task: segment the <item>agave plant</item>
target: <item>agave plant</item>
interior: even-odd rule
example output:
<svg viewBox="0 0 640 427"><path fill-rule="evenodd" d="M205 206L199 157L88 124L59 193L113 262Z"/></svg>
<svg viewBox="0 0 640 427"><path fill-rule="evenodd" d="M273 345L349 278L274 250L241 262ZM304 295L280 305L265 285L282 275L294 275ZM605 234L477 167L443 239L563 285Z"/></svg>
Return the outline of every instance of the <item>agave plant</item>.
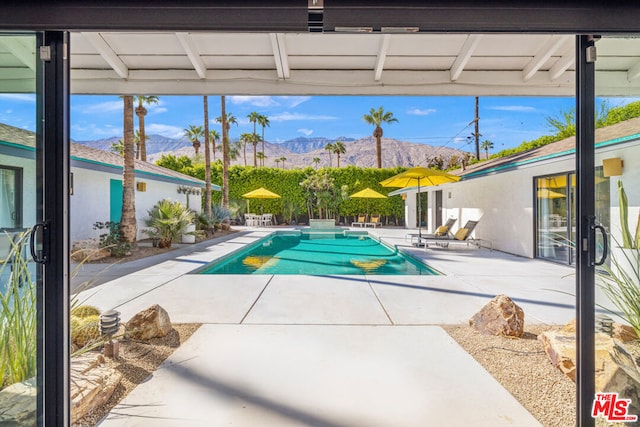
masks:
<svg viewBox="0 0 640 427"><path fill-rule="evenodd" d="M151 227L144 232L153 238L157 238L159 242L158 246L162 248L170 248L174 240L176 240L183 234L190 234L185 232L188 225L194 222L195 214L179 202L166 199L157 202L152 209L148 211L149 216L145 221L146 226Z"/></svg>
<svg viewBox="0 0 640 427"><path fill-rule="evenodd" d="M621 180L618 180L618 186L619 202L620 220L622 235L622 247L629 249L636 249L640 248L640 212L635 228L635 234L633 237L630 231L628 218L629 214L628 205L628 199Z"/></svg>
<svg viewBox="0 0 640 427"><path fill-rule="evenodd" d="M612 254L610 267L604 266L605 274L599 274L600 281L599 285L606 296L619 312L612 314L620 316L633 327L636 333L640 336L640 218L635 226L635 236L631 235L628 219L629 213L628 200L622 182L618 180L618 188L622 241L620 242L612 236L613 241L620 249Z"/></svg>

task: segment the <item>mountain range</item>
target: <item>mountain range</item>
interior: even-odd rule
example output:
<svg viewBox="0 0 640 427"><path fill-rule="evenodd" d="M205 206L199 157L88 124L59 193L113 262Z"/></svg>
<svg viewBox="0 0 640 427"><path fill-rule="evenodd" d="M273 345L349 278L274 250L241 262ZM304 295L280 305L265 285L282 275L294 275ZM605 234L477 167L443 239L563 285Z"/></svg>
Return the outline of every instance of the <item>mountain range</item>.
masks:
<svg viewBox="0 0 640 427"><path fill-rule="evenodd" d="M292 168L313 166L337 166L337 156L324 149L327 144L342 140L347 151L340 158L340 166L353 165L361 167L373 167L377 165L376 160L375 139L370 136L358 139L344 137L336 138L313 137L315 138L300 137L280 143L265 142L265 166ZM382 157L383 167L426 165L430 159L440 156L446 165L466 155L464 151L453 148L412 143L388 138L382 138ZM186 155L192 157L195 153L192 144L185 138L175 139L153 134L148 136L146 151L148 161L154 162L164 155L171 154L177 156ZM121 137L89 141L74 141L100 150L110 151L112 144L118 143ZM246 148L246 165L253 165L253 147L250 143ZM242 148L239 155L231 164L245 164L245 156ZM220 158L219 147L211 159ZM200 149L200 155L205 146L202 142ZM320 159L317 165L314 162L314 157ZM261 142L256 151L262 151Z"/></svg>

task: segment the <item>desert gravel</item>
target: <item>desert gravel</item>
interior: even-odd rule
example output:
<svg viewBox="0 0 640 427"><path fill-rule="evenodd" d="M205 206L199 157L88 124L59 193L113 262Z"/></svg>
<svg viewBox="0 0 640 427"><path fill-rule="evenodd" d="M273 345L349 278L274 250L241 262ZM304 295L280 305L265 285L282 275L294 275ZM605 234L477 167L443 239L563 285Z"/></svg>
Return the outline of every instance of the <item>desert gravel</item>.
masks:
<svg viewBox="0 0 640 427"><path fill-rule="evenodd" d="M576 384L551 364L543 349L541 342L537 339L537 335L553 327L546 325L533 325L525 327L525 335L521 338L511 338L486 335L482 335L467 325L443 326L443 328L500 383L545 427L567 427L576 425L575 411L576 407Z"/></svg>

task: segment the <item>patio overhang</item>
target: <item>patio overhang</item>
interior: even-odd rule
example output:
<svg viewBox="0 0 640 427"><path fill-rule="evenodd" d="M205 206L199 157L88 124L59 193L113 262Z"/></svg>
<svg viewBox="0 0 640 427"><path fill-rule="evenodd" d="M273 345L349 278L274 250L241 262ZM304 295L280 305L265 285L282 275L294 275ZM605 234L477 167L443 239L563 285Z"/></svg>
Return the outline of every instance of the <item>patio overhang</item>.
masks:
<svg viewBox="0 0 640 427"><path fill-rule="evenodd" d="M366 95L455 96L575 96L575 36L570 34L438 33L411 32L402 31L355 33L350 30L319 33L310 32L114 31L72 31L70 39L71 90L73 94L238 95ZM597 42L599 53L596 68L599 73L597 92L600 96L640 96L640 67L632 39L604 37ZM6 71L0 76L0 90L14 92L29 92L31 79L34 73L21 58L27 58L34 47L0 44L0 63Z"/></svg>

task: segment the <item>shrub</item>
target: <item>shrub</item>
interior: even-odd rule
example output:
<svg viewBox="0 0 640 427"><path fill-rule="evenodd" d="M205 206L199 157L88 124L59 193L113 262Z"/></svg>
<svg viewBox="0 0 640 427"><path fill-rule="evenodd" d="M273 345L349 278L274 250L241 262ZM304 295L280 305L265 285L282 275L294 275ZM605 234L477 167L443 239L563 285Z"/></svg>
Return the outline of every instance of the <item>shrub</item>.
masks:
<svg viewBox="0 0 640 427"><path fill-rule="evenodd" d="M100 327L99 315L90 315L85 317L71 316L70 318L71 334L71 341L79 350L99 340L101 336Z"/></svg>
<svg viewBox="0 0 640 427"><path fill-rule="evenodd" d="M101 314L99 309L95 307L87 305L84 305L72 308L71 312L71 316L75 316L81 318L95 315L99 315Z"/></svg>
<svg viewBox="0 0 640 427"><path fill-rule="evenodd" d="M106 230L108 231L99 235L99 244L100 248L110 249L109 250L112 256L122 257L131 254L131 244L121 240L120 230L119 232L120 223L108 221L106 222L98 222L94 223L93 228L95 230Z"/></svg>
<svg viewBox="0 0 640 427"><path fill-rule="evenodd" d="M166 199L157 202L152 209L148 211L149 216L144 222L150 229L144 232L153 238L157 238L159 242L158 246L162 248L170 248L173 241L178 239L182 234L186 234L185 231L188 225L194 221L195 217L194 213L179 202Z"/></svg>
<svg viewBox="0 0 640 427"><path fill-rule="evenodd" d="M5 293L0 293L0 388L24 381L35 376L37 364L36 359L37 343L36 288L31 276L26 258L23 254L29 238L29 232L25 232L15 239L6 232L1 238L9 238L12 245L9 255L0 265L0 275L5 274L11 269Z"/></svg>

